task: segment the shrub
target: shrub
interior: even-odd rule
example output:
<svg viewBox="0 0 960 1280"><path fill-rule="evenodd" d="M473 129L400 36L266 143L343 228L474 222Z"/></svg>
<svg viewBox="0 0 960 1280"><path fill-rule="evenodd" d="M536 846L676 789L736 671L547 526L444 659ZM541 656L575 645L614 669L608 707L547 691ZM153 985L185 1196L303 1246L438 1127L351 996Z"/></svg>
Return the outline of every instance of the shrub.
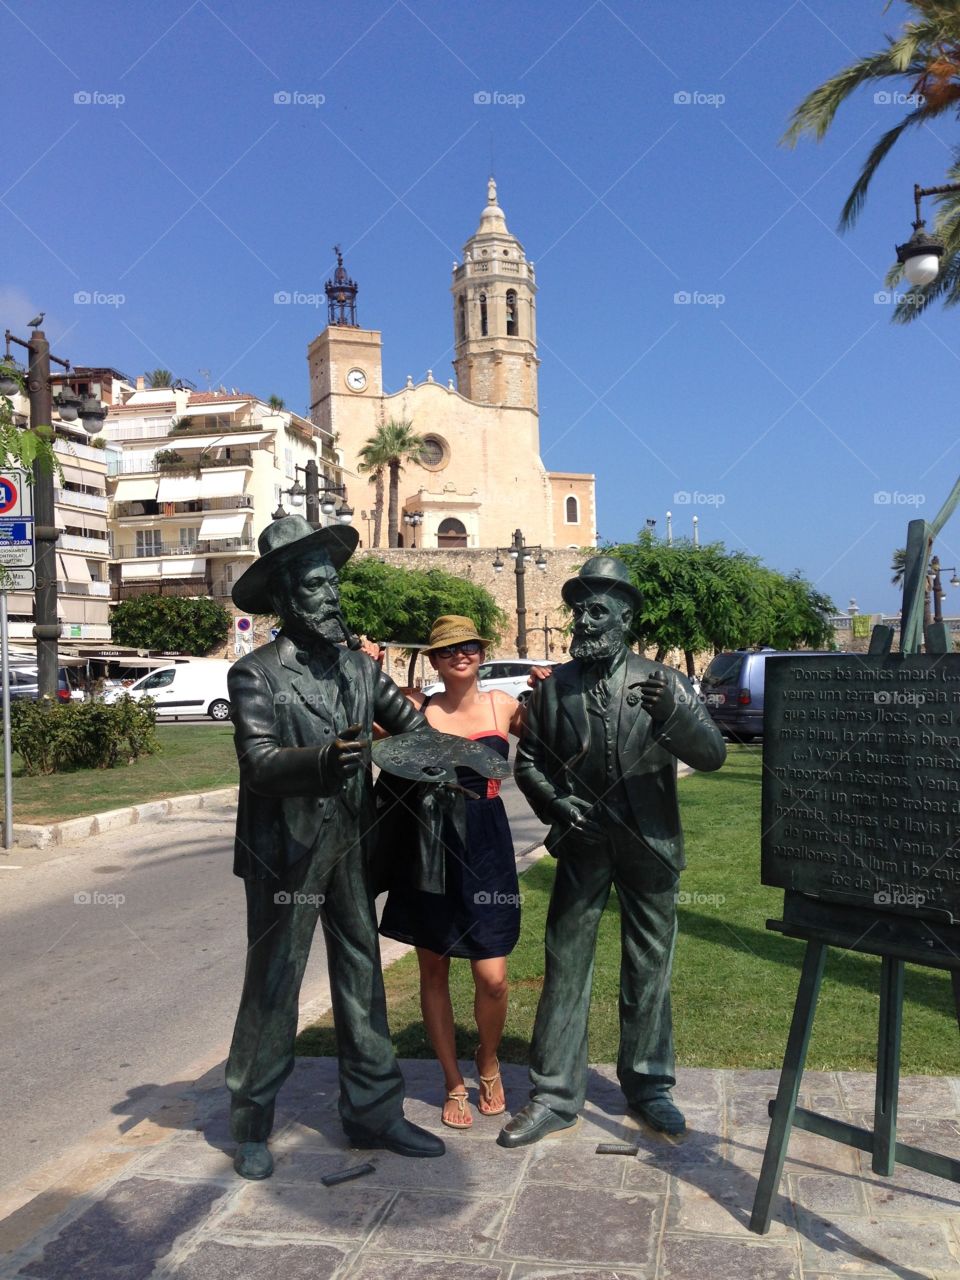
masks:
<svg viewBox="0 0 960 1280"><path fill-rule="evenodd" d="M137 701L125 696L112 705L94 702L57 703L48 699L15 701L11 705L11 745L22 758L25 772L30 775L49 774L84 768L110 768L133 761L142 755L155 753L159 746L155 733L156 711L152 700Z"/></svg>
<svg viewBox="0 0 960 1280"><path fill-rule="evenodd" d="M226 641L232 621L231 614L221 604L206 597L191 597L144 595L123 601L114 608L111 617L112 636L115 643L138 648L179 652L200 656Z"/></svg>

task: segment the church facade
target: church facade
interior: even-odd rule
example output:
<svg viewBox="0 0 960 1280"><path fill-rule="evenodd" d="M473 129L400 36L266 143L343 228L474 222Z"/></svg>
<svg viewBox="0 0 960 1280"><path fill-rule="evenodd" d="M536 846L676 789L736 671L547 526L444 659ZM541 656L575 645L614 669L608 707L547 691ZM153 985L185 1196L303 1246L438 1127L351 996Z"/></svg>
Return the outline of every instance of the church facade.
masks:
<svg viewBox="0 0 960 1280"><path fill-rule="evenodd" d="M447 549L508 546L519 526L527 543L551 547L588 547L596 545L595 476L546 470L539 453L538 373L535 272L516 237L509 232L492 178L478 228L464 246L461 262L454 264L452 286L455 379L441 384L429 370L424 381L387 393L382 384L382 333L356 325L356 284L348 277L341 260L328 286L329 324L308 348L312 421L335 436L345 472L357 475L360 451L383 423L406 420L425 442L418 464L406 463L400 478L401 531L410 547ZM362 476L350 482L350 500L355 508L374 505L373 489ZM403 524L403 514L420 517L415 525Z"/></svg>

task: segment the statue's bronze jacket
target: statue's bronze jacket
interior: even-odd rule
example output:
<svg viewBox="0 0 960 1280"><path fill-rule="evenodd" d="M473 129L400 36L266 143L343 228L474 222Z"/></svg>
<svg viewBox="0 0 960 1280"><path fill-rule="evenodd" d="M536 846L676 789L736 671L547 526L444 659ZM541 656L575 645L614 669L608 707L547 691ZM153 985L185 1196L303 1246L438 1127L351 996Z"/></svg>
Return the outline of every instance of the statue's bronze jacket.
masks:
<svg viewBox="0 0 960 1280"><path fill-rule="evenodd" d="M721 735L686 679L672 669L630 652L627 657L620 697L606 709L606 716L617 716L615 771L609 782L626 801L633 826L657 862L677 874L685 865L677 796L677 759L700 771L717 770L723 763L727 752ZM576 762L588 751L604 751L604 744L591 744L583 664L576 660L554 668L551 676L538 683L531 696L515 766L516 781L541 821L550 822L548 809L554 799L577 795ZM655 723L640 703L640 685L655 672L666 674L678 706L665 723ZM574 836L567 828L553 824L545 842L548 850L556 856ZM582 798L594 802L597 797L583 794Z"/></svg>
<svg viewBox="0 0 960 1280"><path fill-rule="evenodd" d="M358 839L365 849L375 824L370 767L339 785L328 768L327 747L347 724L361 724L363 737L370 738L374 721L394 734L425 726L426 722L367 655L337 648L330 674L338 683L342 708L339 714L312 672L306 656L283 632L276 639L233 664L228 679L240 773L234 873L245 878L272 879L311 853L332 865Z"/></svg>

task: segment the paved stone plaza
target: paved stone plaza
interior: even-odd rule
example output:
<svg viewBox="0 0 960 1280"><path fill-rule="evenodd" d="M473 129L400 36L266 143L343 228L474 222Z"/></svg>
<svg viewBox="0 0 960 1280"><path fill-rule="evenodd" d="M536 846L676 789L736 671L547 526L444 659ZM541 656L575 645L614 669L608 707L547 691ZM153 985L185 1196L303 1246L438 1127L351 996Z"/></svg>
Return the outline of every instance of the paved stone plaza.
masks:
<svg viewBox="0 0 960 1280"><path fill-rule="evenodd" d="M766 1104L776 1087L776 1072L683 1071L676 1093L687 1114L690 1134L678 1143L656 1136L626 1116L612 1067L592 1069L587 1109L576 1131L522 1150L505 1151L494 1144L501 1121L477 1116L470 1133L456 1134L439 1126L439 1075L433 1062L406 1061L407 1115L448 1139L448 1154L443 1159L415 1160L348 1149L336 1116L336 1068L331 1059L301 1059L282 1095L274 1141L276 1172L267 1183L242 1183L232 1172L221 1067L164 1101L153 1117L123 1132L122 1124L87 1147L83 1174L36 1188L38 1195L0 1224L0 1244L8 1255L0 1276L56 1280L147 1280L148 1276L185 1280L408 1280L620 1280L734 1277L738 1280L797 1280L808 1277L960 1277L960 1188L900 1167L892 1180L875 1177L857 1152L795 1130L791 1140L784 1190L770 1234L762 1239L746 1229L767 1131ZM901 1140L956 1155L960 1134L960 1080L909 1077L901 1088ZM873 1081L868 1075L809 1073L803 1103L832 1115L870 1124ZM375 1174L327 1189L319 1177L371 1159ZM526 1071L516 1065L503 1071L509 1100L516 1107L526 1098ZM597 1142L639 1142L637 1158L594 1154ZM463 1066L475 1097L473 1067Z"/></svg>

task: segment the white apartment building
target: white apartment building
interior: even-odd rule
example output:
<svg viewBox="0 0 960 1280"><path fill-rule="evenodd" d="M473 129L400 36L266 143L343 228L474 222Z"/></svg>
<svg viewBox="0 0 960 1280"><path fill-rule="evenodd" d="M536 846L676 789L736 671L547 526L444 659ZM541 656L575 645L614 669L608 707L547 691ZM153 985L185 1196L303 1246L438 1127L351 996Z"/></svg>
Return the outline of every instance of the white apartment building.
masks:
<svg viewBox="0 0 960 1280"><path fill-rule="evenodd" d="M110 404L103 431L108 447L113 601L145 593L208 595L228 605L233 582L257 554L257 539L279 505L294 509L284 491L305 478L302 470L310 459L318 463L322 486L342 485L341 470L329 436L305 418L245 393L199 392L177 388L145 388L140 378L137 387L125 390L122 402Z"/></svg>
<svg viewBox="0 0 960 1280"><path fill-rule="evenodd" d="M58 617L62 627L61 643L80 653L110 641L109 604L110 599L109 568L108 500L106 495L107 453L106 447L94 447L79 421L65 423L54 408L53 423L55 434L54 449L63 473L54 477L55 521L60 533L56 545ZM34 594L11 592L7 597L11 640L33 642ZM29 422L29 403L25 394L12 397L15 420L25 425ZM54 388L65 381L76 388L81 370L72 376L51 378ZM100 382L82 392L100 394ZM86 378L80 378L80 385L86 388Z"/></svg>

